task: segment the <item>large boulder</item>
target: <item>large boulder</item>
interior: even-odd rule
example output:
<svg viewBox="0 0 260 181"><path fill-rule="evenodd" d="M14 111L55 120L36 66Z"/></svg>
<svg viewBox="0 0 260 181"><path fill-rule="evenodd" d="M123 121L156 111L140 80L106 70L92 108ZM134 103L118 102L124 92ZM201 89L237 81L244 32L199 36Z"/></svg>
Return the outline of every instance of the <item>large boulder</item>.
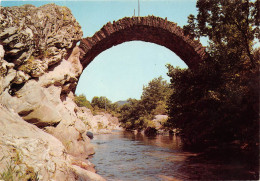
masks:
<svg viewBox="0 0 260 181"><path fill-rule="evenodd" d="M79 77L82 71L82 67L79 60L80 50L76 47L76 43L81 39L83 34L80 26L73 16L68 8L55 5L56 4L48 4L40 7L36 7L31 5L26 5L19 7L1 7L0 22L0 90L0 94L6 90L13 96L14 96L16 92L24 86L26 82L32 79L38 81L40 78L42 86L47 86L52 84L57 86L61 86L63 91L67 93L75 90ZM54 67L57 70L53 71Z"/></svg>
<svg viewBox="0 0 260 181"><path fill-rule="evenodd" d="M6 91L0 95L0 102L5 105L9 108L14 110L27 121L36 125L42 127L49 125L53 125L60 122L62 119L62 117L58 110L56 109L57 103L54 102L54 100L60 100L58 92L61 92L59 88L56 88L56 95L50 94L50 90L46 88L43 88L37 84L39 83L35 80L31 80L26 84L15 94L18 95L13 97Z"/></svg>
<svg viewBox="0 0 260 181"><path fill-rule="evenodd" d="M1 164L0 165L0 173L4 173L7 169L9 165L14 169L12 173L16 181L19 179L29 180L37 177L40 180L90 180L105 180L93 172L93 166L88 162L80 160L68 154L62 143L56 138L46 133L37 127L24 121L19 115L12 110L0 105L0 155Z"/></svg>
<svg viewBox="0 0 260 181"><path fill-rule="evenodd" d="M75 119L64 119L55 127L46 127L45 130L49 133L53 135L61 141L65 147L68 153L74 156L79 157L83 159L88 158L88 155L90 155L94 154L94 149L92 145L90 144L90 140L86 134L87 130L87 129L84 123L79 119L76 118L78 117L72 117Z"/></svg>
<svg viewBox="0 0 260 181"><path fill-rule="evenodd" d="M86 125L86 129L94 133L103 134L111 133L113 131L111 130L119 129L119 122L117 117L115 117L108 113L100 112L96 113L96 115L93 115L90 109L88 109L85 107L75 107L75 111L77 115L78 118L82 120L85 124Z"/></svg>
<svg viewBox="0 0 260 181"><path fill-rule="evenodd" d="M58 6L54 4L48 4L40 7L36 7L32 5L25 5L18 7L1 7L0 22L1 20L0 29L0 40L7 51L5 57L8 62L12 62L23 71L33 77L39 77L47 70L49 66L61 61L68 54L68 50L73 48L81 38L83 34L80 26L73 16L68 8L63 6Z"/></svg>
<svg viewBox="0 0 260 181"><path fill-rule="evenodd" d="M156 129L158 130L163 128L163 124L167 121L168 117L168 115L155 115L153 120L152 121Z"/></svg>

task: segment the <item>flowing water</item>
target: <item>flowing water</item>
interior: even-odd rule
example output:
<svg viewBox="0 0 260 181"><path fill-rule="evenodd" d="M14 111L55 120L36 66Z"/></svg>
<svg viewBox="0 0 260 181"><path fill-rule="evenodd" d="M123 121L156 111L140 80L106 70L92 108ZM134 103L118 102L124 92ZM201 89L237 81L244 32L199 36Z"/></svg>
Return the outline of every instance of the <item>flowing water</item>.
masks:
<svg viewBox="0 0 260 181"><path fill-rule="evenodd" d="M202 156L198 153L188 152L182 150L182 144L180 139L175 136L168 136L158 135L154 137L147 137L141 134L134 134L130 132L115 132L112 134L96 135L92 141L95 147L95 154L91 160L96 166L97 173L99 174L108 180L115 181L158 181L195 180L220 180L232 179L247 180L256 178L256 173L250 172L250 169L245 169L245 165L238 160L220 159L219 155L213 156Z"/></svg>

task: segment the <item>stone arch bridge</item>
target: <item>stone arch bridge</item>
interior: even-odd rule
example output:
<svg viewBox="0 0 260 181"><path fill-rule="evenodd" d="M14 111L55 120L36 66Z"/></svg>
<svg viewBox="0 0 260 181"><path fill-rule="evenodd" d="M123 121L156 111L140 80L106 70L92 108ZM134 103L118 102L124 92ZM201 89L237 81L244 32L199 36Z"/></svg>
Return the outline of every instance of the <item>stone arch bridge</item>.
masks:
<svg viewBox="0 0 260 181"><path fill-rule="evenodd" d="M145 17L126 17L114 22L113 23L109 22L105 25L91 37L83 38L80 43L80 47L82 51L80 60L84 68L99 54L107 49L111 48L111 47L128 41L139 40L154 43L165 47L171 50L177 55L187 64L189 68L195 68L199 62L203 61L206 57L205 49L198 40L194 40L190 35L184 35L184 30L175 23L168 21L159 17L151 16Z"/></svg>

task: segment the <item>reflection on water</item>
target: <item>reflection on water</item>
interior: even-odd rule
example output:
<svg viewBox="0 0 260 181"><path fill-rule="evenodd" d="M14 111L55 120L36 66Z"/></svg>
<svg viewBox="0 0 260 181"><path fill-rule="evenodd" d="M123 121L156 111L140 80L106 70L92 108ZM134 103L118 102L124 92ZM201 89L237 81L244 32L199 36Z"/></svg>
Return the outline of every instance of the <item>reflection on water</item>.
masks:
<svg viewBox="0 0 260 181"><path fill-rule="evenodd" d="M159 135L155 137L149 138L141 134L134 134L130 132L115 132L114 134L96 135L92 141L95 147L96 153L90 161L96 165L96 169L98 173L108 180L137 181L135 180L152 181L157 181L190 180L188 179L194 180L205 179L209 180L226 179L255 179L244 167L242 163L232 161L228 163L222 160L210 159L206 157L202 156L197 153L186 152L182 150L181 140L175 136L167 136Z"/></svg>

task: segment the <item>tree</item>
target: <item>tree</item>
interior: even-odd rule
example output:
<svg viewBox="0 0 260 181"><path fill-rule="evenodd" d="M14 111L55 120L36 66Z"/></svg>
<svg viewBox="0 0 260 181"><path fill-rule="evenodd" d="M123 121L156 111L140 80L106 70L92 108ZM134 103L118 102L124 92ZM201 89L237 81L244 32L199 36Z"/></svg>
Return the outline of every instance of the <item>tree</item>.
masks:
<svg viewBox="0 0 260 181"><path fill-rule="evenodd" d="M107 98L104 96L100 96L102 97L95 96L94 98L93 96L91 103L92 107L98 107L100 109L108 109L110 106L112 102Z"/></svg>
<svg viewBox="0 0 260 181"><path fill-rule="evenodd" d="M166 80L162 80L164 79L160 76L161 77L155 78L148 83L148 85L143 87L143 93L142 91L141 101L144 106L145 106L148 113L151 114L152 110L156 109L156 107L162 104L164 103L162 102L166 102L167 99L170 94L170 90L169 85Z"/></svg>
<svg viewBox="0 0 260 181"><path fill-rule="evenodd" d="M174 68L168 64L169 75L171 78L171 86L173 93L168 101L169 112L170 118L168 122L168 126L179 128L181 136L186 144L190 145L216 143L231 142L239 139L241 148L247 148L254 147L259 143L258 136L258 103L259 77L258 73L259 59L256 52L260 51L254 49L253 45L255 38L259 37L259 1L253 2L242 0L235 1L217 0L197 0L198 16L190 15L188 18L188 25L184 27L185 33L189 32L192 36L197 37L206 36L209 40L209 46L207 47L208 59L204 62L195 70Z"/></svg>
<svg viewBox="0 0 260 181"><path fill-rule="evenodd" d="M74 100L77 105L77 106L82 107L87 107L87 108L92 110L93 108L88 100L87 100L85 95L84 94L80 94L78 97L76 94Z"/></svg>
<svg viewBox="0 0 260 181"><path fill-rule="evenodd" d="M148 85L143 87L143 92L141 98L141 100L132 99L128 99L126 104L122 105L120 109L120 123L121 121L123 127L127 129L134 129L141 130L149 126L151 126L151 121L153 118L155 114L165 114L166 112L166 101L168 98L171 92L171 90L168 83L160 76L159 78L155 78L148 83Z"/></svg>
<svg viewBox="0 0 260 181"><path fill-rule="evenodd" d="M136 124L136 122L140 117L145 115L146 114L145 109L141 103L140 105L140 100L133 99L129 98L131 99L128 99L126 104L122 105L120 108L120 115L119 119L122 127L123 126L125 129L129 130L133 130L139 128L140 130L140 124L142 123Z"/></svg>

